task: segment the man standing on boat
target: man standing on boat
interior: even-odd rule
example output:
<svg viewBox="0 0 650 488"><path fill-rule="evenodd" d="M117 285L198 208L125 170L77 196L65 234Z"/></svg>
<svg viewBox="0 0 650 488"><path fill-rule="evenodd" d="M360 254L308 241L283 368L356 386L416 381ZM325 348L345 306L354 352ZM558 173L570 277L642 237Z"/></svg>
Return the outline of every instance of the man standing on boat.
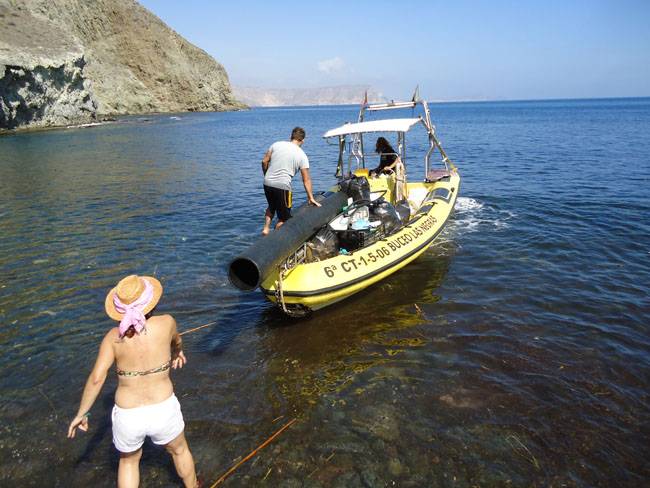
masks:
<svg viewBox="0 0 650 488"><path fill-rule="evenodd" d="M312 185L309 170L309 161L302 147L305 137L305 129L296 126L292 131L290 141L280 141L273 143L262 159L262 168L264 175L264 190L268 204L265 214L265 222L262 234L268 235L273 218L276 213L278 218L275 228L281 227L291 216L292 197L291 184L293 176L300 170L309 205L321 206L314 198L312 191Z"/></svg>

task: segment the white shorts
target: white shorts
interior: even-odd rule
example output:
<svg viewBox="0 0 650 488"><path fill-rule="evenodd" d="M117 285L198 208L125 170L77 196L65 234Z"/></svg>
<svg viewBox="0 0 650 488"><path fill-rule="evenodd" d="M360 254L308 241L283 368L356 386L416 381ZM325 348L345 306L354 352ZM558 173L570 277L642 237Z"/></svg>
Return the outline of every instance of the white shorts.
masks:
<svg viewBox="0 0 650 488"><path fill-rule="evenodd" d="M173 393L169 398L160 403L133 408L122 408L115 405L112 411L112 421L113 443L119 452L128 453L138 450L143 445L145 437L149 436L155 444L164 445L170 442L183 432L185 426L179 402Z"/></svg>

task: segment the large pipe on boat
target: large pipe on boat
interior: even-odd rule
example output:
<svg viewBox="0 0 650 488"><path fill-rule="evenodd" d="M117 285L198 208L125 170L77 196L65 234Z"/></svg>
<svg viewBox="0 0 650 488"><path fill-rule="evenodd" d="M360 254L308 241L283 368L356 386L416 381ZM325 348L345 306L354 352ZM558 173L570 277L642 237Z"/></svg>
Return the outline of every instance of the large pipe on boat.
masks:
<svg viewBox="0 0 650 488"><path fill-rule="evenodd" d="M294 215L283 226L266 236L260 238L240 255L236 257L230 262L228 272L229 280L233 286L246 291L254 290L261 284L269 273L275 270L278 265L324 225L335 217L347 203L348 196L343 192L330 192L315 197L322 207L311 206L306 204L298 208Z"/></svg>

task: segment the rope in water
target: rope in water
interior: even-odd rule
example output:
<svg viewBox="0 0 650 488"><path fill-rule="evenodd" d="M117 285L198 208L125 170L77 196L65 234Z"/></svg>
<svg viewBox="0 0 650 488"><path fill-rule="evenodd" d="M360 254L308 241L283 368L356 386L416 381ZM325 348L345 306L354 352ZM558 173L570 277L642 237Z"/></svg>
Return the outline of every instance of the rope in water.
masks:
<svg viewBox="0 0 650 488"><path fill-rule="evenodd" d="M209 487L213 488L225 481L225 479L238 469L242 465L257 454L261 450L273 441L277 437L297 421L297 419L293 418L277 431L270 437L245 457L232 467ZM211 322L179 333L179 335L187 334L204 328L216 324L216 321Z"/></svg>
<svg viewBox="0 0 650 488"><path fill-rule="evenodd" d="M214 321L185 331L179 333L181 336L204 328L217 323L217 321Z"/></svg>
<svg viewBox="0 0 650 488"><path fill-rule="evenodd" d="M259 451L265 447L270 443L285 430L289 428L291 425L297 421L297 419L293 418L264 442L244 458L232 467L225 473L215 482L209 488L213 488L222 483L229 476L243 464L250 459Z"/></svg>

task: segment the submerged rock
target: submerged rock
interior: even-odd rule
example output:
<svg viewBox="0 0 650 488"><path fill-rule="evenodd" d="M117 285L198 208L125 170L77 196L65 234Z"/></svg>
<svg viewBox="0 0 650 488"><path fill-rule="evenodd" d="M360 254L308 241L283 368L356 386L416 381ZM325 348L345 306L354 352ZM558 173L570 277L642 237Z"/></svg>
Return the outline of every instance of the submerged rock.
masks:
<svg viewBox="0 0 650 488"><path fill-rule="evenodd" d="M400 460L397 458L393 458L389 460L388 465L388 469L391 475L396 476L397 476L401 475L403 471L403 467Z"/></svg>

